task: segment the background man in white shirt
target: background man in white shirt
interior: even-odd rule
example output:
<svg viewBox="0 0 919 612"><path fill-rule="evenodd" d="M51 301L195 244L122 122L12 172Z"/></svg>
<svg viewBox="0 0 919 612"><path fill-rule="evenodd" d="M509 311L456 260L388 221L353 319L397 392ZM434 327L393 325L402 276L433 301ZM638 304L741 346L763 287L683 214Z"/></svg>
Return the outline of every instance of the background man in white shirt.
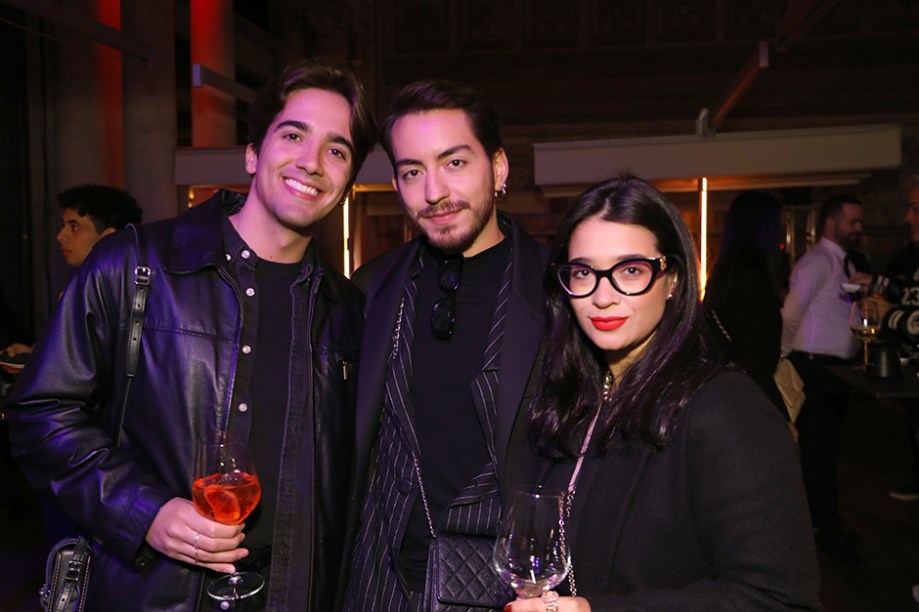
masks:
<svg viewBox="0 0 919 612"><path fill-rule="evenodd" d="M864 561L852 544L853 536L843 531L838 511L838 479L836 467L842 423L847 408L848 396L847 389L824 369L826 365L843 363L857 355L859 344L849 330L848 319L852 298L841 286L844 282L869 283L870 275L858 271L850 277L846 271L845 252L858 244L862 234L863 206L859 200L849 194L831 197L821 208L821 240L796 263L791 275L789 291L782 309L783 326L782 353L788 355L805 383L806 401L797 422L803 475L818 545L829 554L837 555L848 563L857 564Z"/></svg>

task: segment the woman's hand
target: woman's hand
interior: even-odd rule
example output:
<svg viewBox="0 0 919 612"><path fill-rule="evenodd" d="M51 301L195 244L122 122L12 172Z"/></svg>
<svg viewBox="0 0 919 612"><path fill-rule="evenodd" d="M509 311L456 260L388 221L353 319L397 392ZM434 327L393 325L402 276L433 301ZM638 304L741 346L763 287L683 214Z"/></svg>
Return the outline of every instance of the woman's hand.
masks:
<svg viewBox="0 0 919 612"><path fill-rule="evenodd" d="M224 525L211 520L197 513L191 501L181 498L173 498L161 507L149 529L145 538L149 545L158 551L181 562L197 565L220 572L231 573L236 569L231 564L248 555L248 550L239 547L245 537L242 531L243 525Z"/></svg>
<svg viewBox="0 0 919 612"><path fill-rule="evenodd" d="M503 612L590 612L591 608L589 603L584 597L560 597L553 591L549 591L539 598L522 599L518 599L506 605Z"/></svg>

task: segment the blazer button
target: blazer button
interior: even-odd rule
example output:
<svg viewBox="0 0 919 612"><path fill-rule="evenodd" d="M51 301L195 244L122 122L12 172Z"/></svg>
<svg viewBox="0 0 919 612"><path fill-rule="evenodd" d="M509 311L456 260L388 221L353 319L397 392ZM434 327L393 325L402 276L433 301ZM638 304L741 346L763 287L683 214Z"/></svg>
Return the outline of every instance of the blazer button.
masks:
<svg viewBox="0 0 919 612"><path fill-rule="evenodd" d="M400 494L406 495L410 493L413 488L412 481L409 479L400 479L398 483L398 490Z"/></svg>

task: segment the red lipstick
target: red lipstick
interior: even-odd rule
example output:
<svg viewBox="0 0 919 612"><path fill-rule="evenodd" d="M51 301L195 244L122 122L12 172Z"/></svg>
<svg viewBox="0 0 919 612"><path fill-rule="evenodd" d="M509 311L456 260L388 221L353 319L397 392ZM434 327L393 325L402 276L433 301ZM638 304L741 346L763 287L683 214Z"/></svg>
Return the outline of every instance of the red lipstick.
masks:
<svg viewBox="0 0 919 612"><path fill-rule="evenodd" d="M595 328L601 331L613 331L623 326L629 317L590 317L591 322Z"/></svg>

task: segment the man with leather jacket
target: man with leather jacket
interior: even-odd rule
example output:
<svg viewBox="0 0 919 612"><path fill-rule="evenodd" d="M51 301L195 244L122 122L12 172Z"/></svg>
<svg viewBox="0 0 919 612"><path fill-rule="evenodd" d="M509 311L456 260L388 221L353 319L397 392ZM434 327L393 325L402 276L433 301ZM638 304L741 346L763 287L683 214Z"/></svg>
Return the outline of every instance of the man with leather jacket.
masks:
<svg viewBox="0 0 919 612"><path fill-rule="evenodd" d="M216 610L205 592L208 582L239 567L252 567L269 580L256 602L272 610L330 610L340 586L345 512L353 442L353 407L357 357L362 327L362 298L350 282L320 260L312 241L318 222L345 198L376 136L374 122L361 86L350 72L306 62L292 66L262 91L252 105L245 166L252 179L248 195L223 192L176 218L117 233L99 243L64 294L57 312L6 406L14 454L33 485L58 503L91 539L93 554L86 604L88 610ZM244 525L223 525L198 514L191 501L197 439L222 434L249 445L263 489L260 503ZM126 385L125 363L137 266L149 266L150 278L136 374ZM117 397L128 387L123 415Z"/></svg>

